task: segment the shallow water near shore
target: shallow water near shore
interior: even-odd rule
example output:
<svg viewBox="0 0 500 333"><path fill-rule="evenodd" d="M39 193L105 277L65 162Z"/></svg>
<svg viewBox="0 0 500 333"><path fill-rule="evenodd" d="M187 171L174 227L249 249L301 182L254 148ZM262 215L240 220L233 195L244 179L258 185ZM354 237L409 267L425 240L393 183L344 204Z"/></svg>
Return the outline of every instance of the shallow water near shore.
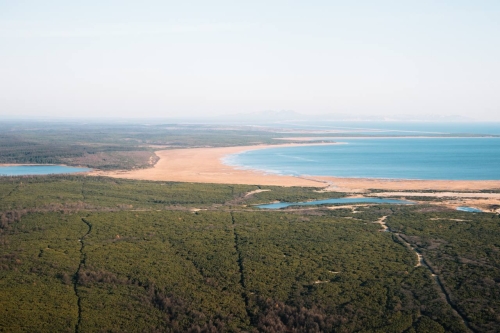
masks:
<svg viewBox="0 0 500 333"><path fill-rule="evenodd" d="M58 165L18 165L16 166L0 166L0 176L12 176L35 175L62 174L74 173L87 172L92 170L88 168L73 167Z"/></svg>
<svg viewBox="0 0 500 333"><path fill-rule="evenodd" d="M406 138L354 139L350 138L342 139L338 138L333 140L346 144L330 145L302 146L254 150L228 156L224 159L224 163L240 168L260 170L271 174L328 176L354 178L409 179L436 180L500 180L500 138L482 137L480 138Z"/></svg>

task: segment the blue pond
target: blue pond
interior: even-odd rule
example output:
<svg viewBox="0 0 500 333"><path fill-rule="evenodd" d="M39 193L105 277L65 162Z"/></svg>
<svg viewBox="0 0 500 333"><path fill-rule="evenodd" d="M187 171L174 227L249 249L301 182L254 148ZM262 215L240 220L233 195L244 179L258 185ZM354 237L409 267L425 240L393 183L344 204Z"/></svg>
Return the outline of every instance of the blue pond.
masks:
<svg viewBox="0 0 500 333"><path fill-rule="evenodd" d="M482 210L476 208L463 206L458 207L456 209L460 211L469 212L482 212Z"/></svg>
<svg viewBox="0 0 500 333"><path fill-rule="evenodd" d="M375 198L335 198L331 199L319 200L314 201L302 202L289 203L285 202L281 202L269 204L258 205L257 208L270 209L278 209L287 207L292 206L307 206L311 205L332 204L342 204L365 203L377 203L381 204L385 203L390 204L413 204L413 202L409 201L393 199Z"/></svg>
<svg viewBox="0 0 500 333"><path fill-rule="evenodd" d="M21 165L19 166L0 166L0 176L11 176L34 175L62 174L73 173L92 171L88 168L72 167L57 165Z"/></svg>

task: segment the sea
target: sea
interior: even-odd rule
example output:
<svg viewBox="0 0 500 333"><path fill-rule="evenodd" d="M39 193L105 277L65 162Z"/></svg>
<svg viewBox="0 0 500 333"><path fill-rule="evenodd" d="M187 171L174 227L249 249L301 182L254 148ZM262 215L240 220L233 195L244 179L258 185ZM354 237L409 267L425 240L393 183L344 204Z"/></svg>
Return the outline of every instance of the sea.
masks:
<svg viewBox="0 0 500 333"><path fill-rule="evenodd" d="M377 127L363 128L359 126L355 127L357 137L342 136L338 137L323 137L322 140L336 142L332 145L316 145L272 148L248 151L227 156L224 160L226 164L245 169L256 169L270 174L326 176L364 178L442 180L500 180L500 137L496 137L500 132L500 124L466 125L437 125L425 126L421 124L412 128L407 125L403 128L393 125L385 128ZM359 132L378 134L372 138L362 137ZM406 135L420 135L414 138ZM432 137L436 135L447 137Z"/></svg>

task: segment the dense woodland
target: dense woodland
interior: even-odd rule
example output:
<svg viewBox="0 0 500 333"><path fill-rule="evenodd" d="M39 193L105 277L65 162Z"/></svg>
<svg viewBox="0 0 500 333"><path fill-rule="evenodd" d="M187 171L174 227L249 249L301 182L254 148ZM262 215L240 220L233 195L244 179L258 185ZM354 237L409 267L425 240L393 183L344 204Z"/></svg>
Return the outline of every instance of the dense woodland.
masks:
<svg viewBox="0 0 500 333"><path fill-rule="evenodd" d="M11 332L417 332L500 332L500 256L499 216L494 214L456 212L437 206L440 199L418 197L427 204L410 206L376 205L330 210L327 206L295 207L272 211L258 209L254 205L276 201L289 202L341 197L346 193L320 192L313 188L136 181L97 177L63 175L32 177L0 177L0 331ZM147 167L156 162L155 150L197 147L276 143L275 138L285 135L282 129L267 127L159 124L128 124L4 122L0 125L0 163L58 163L104 169L130 169ZM390 232L383 232L377 221L384 217ZM423 264L418 266L416 251L423 255Z"/></svg>
<svg viewBox="0 0 500 333"><path fill-rule="evenodd" d="M472 323L472 327L481 332L500 330L500 238L498 232L500 216L491 214L470 214L450 213L445 216L431 212L411 212L391 216L387 223L393 230L402 234L404 238L414 246L424 255L426 262L435 274L439 275L451 297L451 301L464 316Z"/></svg>
<svg viewBox="0 0 500 333"><path fill-rule="evenodd" d="M410 206L378 205L330 210L324 207L261 211L253 204L279 200L300 200L325 197L313 189L136 181L80 176L48 176L44 177L0 177L0 331L21 332L284 332L498 332L499 269L498 252L500 241L498 214L454 212L430 204ZM382 232L376 221L387 215L387 223L394 232ZM417 266L416 254L410 245L422 253L429 266ZM445 286L444 292L431 274L437 274ZM259 188L269 191L245 195ZM330 197L344 194L329 193Z"/></svg>

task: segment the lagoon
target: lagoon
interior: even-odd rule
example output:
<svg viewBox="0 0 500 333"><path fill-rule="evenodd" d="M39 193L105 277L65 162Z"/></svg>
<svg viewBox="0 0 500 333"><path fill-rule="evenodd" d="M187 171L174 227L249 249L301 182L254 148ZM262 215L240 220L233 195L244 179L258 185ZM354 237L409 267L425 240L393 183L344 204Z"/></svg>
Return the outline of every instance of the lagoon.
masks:
<svg viewBox="0 0 500 333"><path fill-rule="evenodd" d="M354 204L361 203L384 204L406 204L404 205L415 204L410 201L393 199L377 198L366 198L363 197L359 198L338 198L319 200L304 202L297 202L293 203L283 202L273 203L269 204L257 205L258 208L267 209L276 209L285 208L291 206L307 206L311 205L332 204Z"/></svg>
<svg viewBox="0 0 500 333"><path fill-rule="evenodd" d="M61 174L76 173L87 172L92 170L88 168L77 167L73 167L58 165L16 165L14 166L0 166L0 176L13 176L36 175Z"/></svg>
<svg viewBox="0 0 500 333"><path fill-rule="evenodd" d="M455 208L459 211L470 212L475 213L479 213L484 212L481 210L476 208L463 206L462 206Z"/></svg>

